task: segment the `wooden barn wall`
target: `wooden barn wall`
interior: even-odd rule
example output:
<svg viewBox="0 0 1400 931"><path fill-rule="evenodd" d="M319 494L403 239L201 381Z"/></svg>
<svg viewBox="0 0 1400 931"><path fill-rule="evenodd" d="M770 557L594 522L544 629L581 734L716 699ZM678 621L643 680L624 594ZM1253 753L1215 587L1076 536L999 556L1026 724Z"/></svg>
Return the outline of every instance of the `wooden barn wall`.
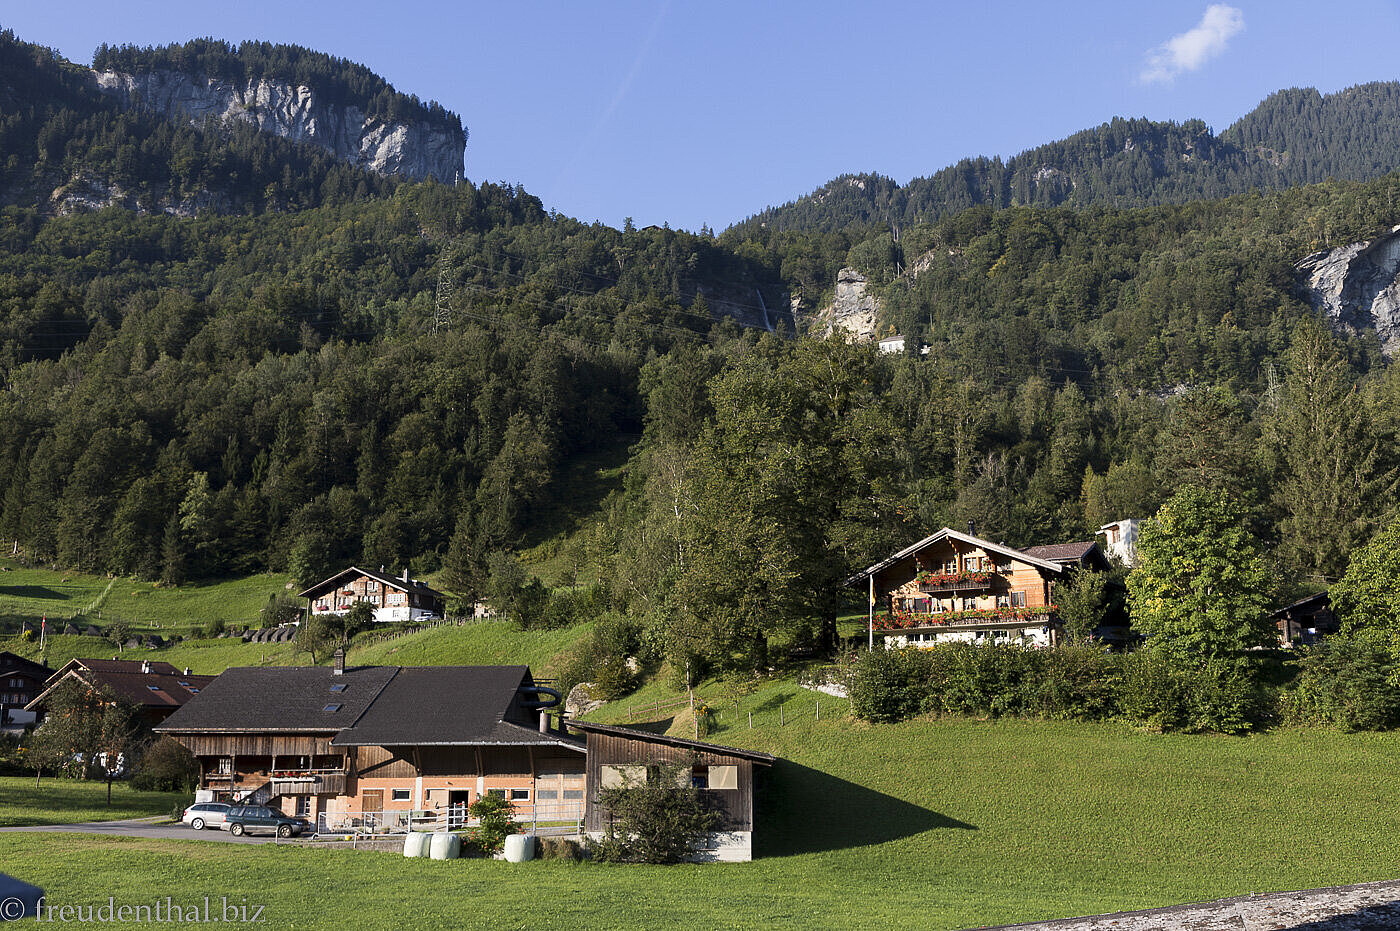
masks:
<svg viewBox="0 0 1400 931"><path fill-rule="evenodd" d="M718 829L725 831L751 831L753 827L753 763L742 758L718 753L697 751L610 735L589 733L587 737L586 782L588 788L585 818L586 831L607 831L609 819L607 812L596 804L596 795L601 783L601 766L609 764L690 762L699 765L736 765L738 769L738 787L734 790L707 790L702 793L720 814L722 819Z"/></svg>
<svg viewBox="0 0 1400 931"><path fill-rule="evenodd" d="M354 749L356 754L355 775L359 777L398 778L413 778L419 774L411 761L387 748L372 746L361 746Z"/></svg>
<svg viewBox="0 0 1400 931"><path fill-rule="evenodd" d="M195 756L263 756L314 756L332 754L344 754L344 749L331 747L330 736L292 735L254 735L244 734L230 735L203 734L199 735L170 735L178 742L187 748Z"/></svg>

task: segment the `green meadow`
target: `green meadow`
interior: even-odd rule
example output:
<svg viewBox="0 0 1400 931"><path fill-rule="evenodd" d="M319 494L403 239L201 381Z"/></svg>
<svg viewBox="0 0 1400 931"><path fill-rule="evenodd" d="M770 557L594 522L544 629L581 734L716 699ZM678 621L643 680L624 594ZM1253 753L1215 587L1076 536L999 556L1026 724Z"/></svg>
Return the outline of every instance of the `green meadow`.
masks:
<svg viewBox="0 0 1400 931"><path fill-rule="evenodd" d="M783 758L759 787L758 860L745 864L633 867L547 862L513 865L488 861L412 862L393 854L54 835L0 834L0 863L48 889L55 904L144 903L168 895L179 901L221 896L263 905L273 928L385 928L446 926L468 915L476 926L542 928L958 928L1158 906L1234 895L1392 878L1400 855L1400 805L1389 788L1400 735L1348 735L1288 728L1246 738L1156 735L1117 725L1022 721L926 720L879 726L807 714L777 723L723 729L715 740L764 749ZM804 690L785 699L795 709L817 698Z"/></svg>

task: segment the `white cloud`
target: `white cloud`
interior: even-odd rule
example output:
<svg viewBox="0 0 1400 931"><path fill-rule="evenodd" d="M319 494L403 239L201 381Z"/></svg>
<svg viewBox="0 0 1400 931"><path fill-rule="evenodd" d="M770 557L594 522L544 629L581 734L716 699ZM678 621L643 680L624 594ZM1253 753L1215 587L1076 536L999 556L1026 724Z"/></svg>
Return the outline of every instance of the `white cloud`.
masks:
<svg viewBox="0 0 1400 931"><path fill-rule="evenodd" d="M1172 38L1149 54L1140 78L1143 83L1169 83L1182 72L1195 71L1224 52L1230 39L1244 29L1244 18L1241 10L1224 4L1212 4L1206 10L1200 22L1193 28Z"/></svg>

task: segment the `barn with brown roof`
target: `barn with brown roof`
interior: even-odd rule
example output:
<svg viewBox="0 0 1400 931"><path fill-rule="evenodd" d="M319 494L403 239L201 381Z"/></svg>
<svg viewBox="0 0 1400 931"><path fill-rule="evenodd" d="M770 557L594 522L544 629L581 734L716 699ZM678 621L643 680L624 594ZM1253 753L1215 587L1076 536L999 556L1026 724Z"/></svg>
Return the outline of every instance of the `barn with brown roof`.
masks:
<svg viewBox="0 0 1400 931"><path fill-rule="evenodd" d="M550 714L559 696L534 680L527 666L345 667L340 653L334 667L265 667L229 669L155 730L187 746L199 762L204 798L273 805L316 822L321 832L431 830L465 827L470 804L486 793L499 794L512 802L516 818L545 833L597 832L596 789L609 774L685 758L724 820L699 853L701 859L750 859L752 852L754 766L771 766L771 756L616 728L567 722Z"/></svg>
<svg viewBox="0 0 1400 931"><path fill-rule="evenodd" d="M42 713L48 697L64 682L77 682L90 689L106 690L137 707L141 721L150 727L162 722L214 680L213 676L191 675L188 669L181 671L169 663L160 661L74 658L46 680L44 690L26 706L26 710Z"/></svg>

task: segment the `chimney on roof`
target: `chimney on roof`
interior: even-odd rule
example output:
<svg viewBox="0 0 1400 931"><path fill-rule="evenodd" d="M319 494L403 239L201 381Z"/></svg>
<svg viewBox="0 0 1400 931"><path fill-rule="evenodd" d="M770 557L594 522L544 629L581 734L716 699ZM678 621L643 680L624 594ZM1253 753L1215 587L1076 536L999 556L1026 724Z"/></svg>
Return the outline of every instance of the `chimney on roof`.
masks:
<svg viewBox="0 0 1400 931"><path fill-rule="evenodd" d="M410 576L409 569L406 565L403 571L403 575L402 580L406 583L411 582Z"/></svg>
<svg viewBox="0 0 1400 931"><path fill-rule="evenodd" d="M191 673L190 667L185 667L182 674L185 676L189 676Z"/></svg>
<svg viewBox="0 0 1400 931"><path fill-rule="evenodd" d="M542 708L539 712L539 732L548 734L550 730L549 722L550 716L548 711Z"/></svg>
<svg viewBox="0 0 1400 931"><path fill-rule="evenodd" d="M149 660L143 660L141 666L141 672L144 674L150 674L152 670Z"/></svg>
<svg viewBox="0 0 1400 931"><path fill-rule="evenodd" d="M345 652L343 647L338 647L334 654L333 675L343 675L345 668Z"/></svg>
<svg viewBox="0 0 1400 931"><path fill-rule="evenodd" d="M976 531L975 522L969 519L968 524L968 534L972 536L976 536Z"/></svg>

